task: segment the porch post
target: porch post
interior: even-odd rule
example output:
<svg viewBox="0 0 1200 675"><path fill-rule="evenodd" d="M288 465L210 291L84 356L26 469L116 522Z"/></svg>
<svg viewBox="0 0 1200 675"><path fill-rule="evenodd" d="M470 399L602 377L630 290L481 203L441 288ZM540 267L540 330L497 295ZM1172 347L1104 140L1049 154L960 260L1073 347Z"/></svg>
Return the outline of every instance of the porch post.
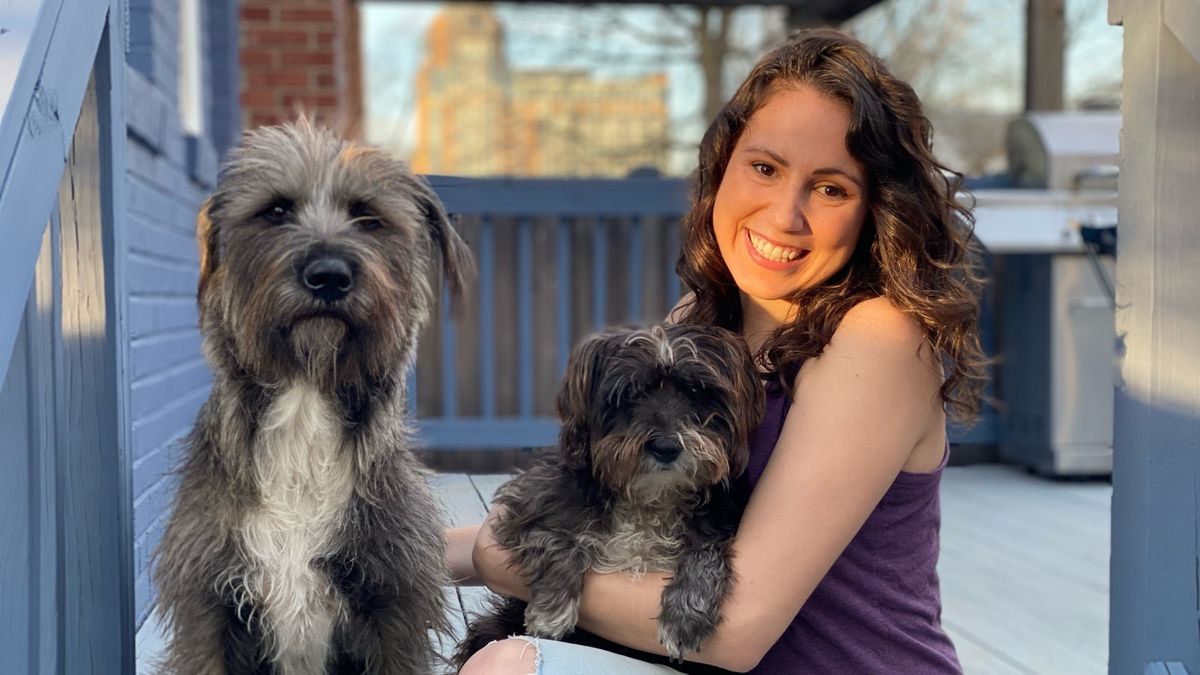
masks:
<svg viewBox="0 0 1200 675"><path fill-rule="evenodd" d="M1110 615L1110 674L1200 672L1200 505L1200 284L1200 228L1195 201L1200 165L1200 30L1200 0L1109 1L1109 22L1124 25L1124 61L1116 324L1123 351L1115 402L1115 417Z"/></svg>

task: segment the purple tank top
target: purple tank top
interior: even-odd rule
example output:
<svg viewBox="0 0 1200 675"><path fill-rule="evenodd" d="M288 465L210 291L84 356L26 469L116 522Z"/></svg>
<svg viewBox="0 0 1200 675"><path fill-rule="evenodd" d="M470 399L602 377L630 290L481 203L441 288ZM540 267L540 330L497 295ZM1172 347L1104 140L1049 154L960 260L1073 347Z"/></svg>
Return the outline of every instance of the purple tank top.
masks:
<svg viewBox="0 0 1200 675"><path fill-rule="evenodd" d="M781 636L752 672L761 675L852 673L859 675L890 673L909 675L962 673L953 644L940 625L941 603L936 567L939 550L940 509L938 488L945 458L937 470L927 474L901 472L861 528ZM751 438L747 477L752 488L761 477L781 431L791 402L776 381L767 383L766 410L762 423Z"/></svg>

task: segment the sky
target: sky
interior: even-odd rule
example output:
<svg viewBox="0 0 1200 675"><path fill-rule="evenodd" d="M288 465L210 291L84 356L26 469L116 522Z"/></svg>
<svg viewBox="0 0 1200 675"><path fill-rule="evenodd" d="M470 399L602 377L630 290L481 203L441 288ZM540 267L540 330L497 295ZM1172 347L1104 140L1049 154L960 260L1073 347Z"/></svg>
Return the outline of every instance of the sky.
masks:
<svg viewBox="0 0 1200 675"><path fill-rule="evenodd" d="M667 56L637 40L629 31L612 28L613 14L637 29L673 33L669 17L657 6L622 5L593 8L549 4L497 3L497 11L505 25L509 63L514 69L545 67L582 67L600 76L667 70L670 84L668 99L673 133L682 146L694 143L702 132L699 70L693 65ZM443 3L369 0L362 5L368 140L404 152L411 140L414 78L422 57L425 30ZM963 104L994 112L1018 112L1021 106L1023 70L1025 1L1021 0L933 0L941 8L955 8L976 19L959 43L972 50L966 64L946 69L916 86L923 99L936 93L921 91L922 87L966 91ZM1069 26L1066 85L1068 102L1109 88L1121 69L1122 29L1106 25L1106 0L1066 0ZM778 9L741 9L733 35L752 52L782 20ZM873 47L869 35L887 38L889 8L879 5L849 24ZM928 6L931 0L887 0L896 12ZM751 66L750 59L731 67L728 89L732 89ZM678 169L686 170L687 157L680 157Z"/></svg>
<svg viewBox="0 0 1200 675"><path fill-rule="evenodd" d="M23 56L31 36L37 13L44 0L0 0L0 111L5 110L15 82Z"/></svg>

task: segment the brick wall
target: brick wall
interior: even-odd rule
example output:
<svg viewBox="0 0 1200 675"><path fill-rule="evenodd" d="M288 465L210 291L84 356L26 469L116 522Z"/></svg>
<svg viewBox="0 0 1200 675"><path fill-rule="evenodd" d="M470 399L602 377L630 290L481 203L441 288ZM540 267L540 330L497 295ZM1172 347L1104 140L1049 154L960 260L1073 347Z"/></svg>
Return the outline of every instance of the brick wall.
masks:
<svg viewBox="0 0 1200 675"><path fill-rule="evenodd" d="M240 97L243 125L247 128L294 119L301 112L335 128L348 137L358 137L361 129L362 105L361 63L357 7L352 0L243 0L239 9L241 82Z"/></svg>
<svg viewBox="0 0 1200 675"><path fill-rule="evenodd" d="M133 0L129 8L130 41L126 82L128 188L127 237L130 249L126 263L129 298L130 355L134 509L135 621L140 627L154 603L148 559L159 542L176 484L169 470L178 459L177 445L190 428L199 407L207 395L212 378L201 357L195 300L198 264L193 225L199 205L215 185L218 150L237 138L238 114L229 79L237 77L231 51L235 37L219 26L234 26L234 0L204 0L201 5L202 42L206 130L203 138L184 135L178 107L179 71L179 0Z"/></svg>

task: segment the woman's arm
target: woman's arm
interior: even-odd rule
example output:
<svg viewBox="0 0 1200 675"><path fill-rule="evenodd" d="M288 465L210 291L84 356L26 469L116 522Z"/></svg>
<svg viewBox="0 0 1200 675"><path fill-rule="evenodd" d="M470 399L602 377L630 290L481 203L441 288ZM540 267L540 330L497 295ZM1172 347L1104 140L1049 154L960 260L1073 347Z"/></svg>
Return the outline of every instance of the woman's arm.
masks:
<svg viewBox="0 0 1200 675"><path fill-rule="evenodd" d="M821 357L806 363L796 381L795 399L769 463L753 493L733 544L736 579L723 605L724 620L693 659L732 670L750 670L773 645L885 493L925 433L944 420L938 392L942 379L940 368L917 324L883 299L862 303L849 312ZM650 573L635 579L628 575L590 573L584 583L579 626L629 647L662 654L656 620L668 574ZM524 586L501 551L486 549L487 532L480 532L485 545L477 561L485 582L504 593L520 596Z"/></svg>
<svg viewBox="0 0 1200 675"><path fill-rule="evenodd" d="M483 581L476 572L476 567L473 561L473 547L481 525L449 528L444 531L444 536L446 544L446 559L452 582L458 585L481 585Z"/></svg>

